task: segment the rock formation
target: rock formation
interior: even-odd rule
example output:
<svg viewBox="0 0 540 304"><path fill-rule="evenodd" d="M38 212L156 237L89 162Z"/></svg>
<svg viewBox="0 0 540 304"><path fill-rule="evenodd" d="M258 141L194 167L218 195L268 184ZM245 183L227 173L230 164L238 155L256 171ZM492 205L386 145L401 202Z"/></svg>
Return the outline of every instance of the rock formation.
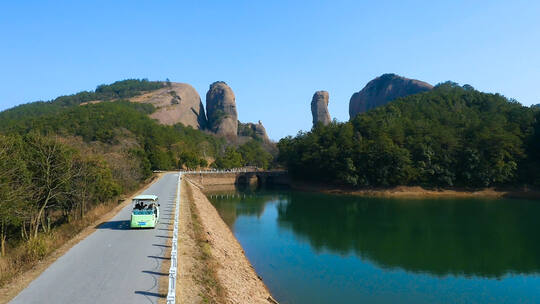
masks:
<svg viewBox="0 0 540 304"><path fill-rule="evenodd" d="M219 81L211 84L206 96L206 107L208 122L208 129L216 134L232 139L237 137L238 123L238 119L234 94L231 88L224 82Z"/></svg>
<svg viewBox="0 0 540 304"><path fill-rule="evenodd" d="M398 98L431 90L433 86L425 82L417 80L405 78L394 74L385 74L372 80L359 92L353 94L350 100L349 109L350 119L353 119L357 115L379 106L384 105L393 100Z"/></svg>
<svg viewBox="0 0 540 304"><path fill-rule="evenodd" d="M206 117L204 108L199 95L195 89L191 85L183 83L173 83L161 89L131 98L130 101L135 102L150 103L156 108L155 112L151 114L151 117L158 120L161 124L171 125L181 123L186 126L190 126L196 129L202 129L206 127Z"/></svg>
<svg viewBox="0 0 540 304"><path fill-rule="evenodd" d="M329 93L326 91L317 91L313 96L311 103L311 108L313 119L313 127L318 123L322 123L324 125L328 125L331 121L330 115L328 109L329 97Z"/></svg>
<svg viewBox="0 0 540 304"><path fill-rule="evenodd" d="M267 135L265 128L260 120L257 124L253 123L240 123L239 121L238 128L238 136L242 136L249 137L256 139L260 139L265 142L269 142L270 141Z"/></svg>
<svg viewBox="0 0 540 304"><path fill-rule="evenodd" d="M167 82L167 85L163 88L135 96L129 99L132 102L148 103L153 105L157 109L149 116L158 120L161 124L172 125L178 123L201 130L207 130L215 134L236 142L238 136L244 137L244 140L255 139L259 139L267 143L271 143L264 127L260 121L257 123L239 123L238 118L235 100L235 96L231 88L225 82L219 81L211 84L206 96L206 113L200 97L196 90L190 84Z"/></svg>

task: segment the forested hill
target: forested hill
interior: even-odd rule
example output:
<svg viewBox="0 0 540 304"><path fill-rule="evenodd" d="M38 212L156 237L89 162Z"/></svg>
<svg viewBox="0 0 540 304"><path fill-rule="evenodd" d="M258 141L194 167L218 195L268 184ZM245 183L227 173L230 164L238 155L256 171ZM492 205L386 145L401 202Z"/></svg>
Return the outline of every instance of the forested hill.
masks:
<svg viewBox="0 0 540 304"><path fill-rule="evenodd" d="M347 123L333 123L327 126L317 125L311 131L282 139L279 143L279 159L288 169L293 178L335 184L358 186L376 186L417 185L443 187L459 186L474 187L515 184L540 184L540 138L539 113L537 109L525 107L500 95L479 92L469 86L462 86L448 82L437 86L431 91L402 98L387 105L357 116Z"/></svg>

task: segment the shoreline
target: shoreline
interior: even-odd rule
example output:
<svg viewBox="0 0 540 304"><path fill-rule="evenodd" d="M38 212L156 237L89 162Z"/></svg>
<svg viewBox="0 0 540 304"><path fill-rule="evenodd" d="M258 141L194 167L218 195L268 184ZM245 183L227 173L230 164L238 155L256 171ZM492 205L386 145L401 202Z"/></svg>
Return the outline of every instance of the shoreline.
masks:
<svg viewBox="0 0 540 304"><path fill-rule="evenodd" d="M182 179L182 185L179 235L180 235L178 246L179 250L179 277L177 283L177 292L179 296L180 303L190 303L199 302L251 304L256 303L265 304L278 302L273 299L268 289L245 255L242 247L232 232L197 184L192 182L188 176L184 175Z"/></svg>
<svg viewBox="0 0 540 304"><path fill-rule="evenodd" d="M398 186L386 188L357 189L346 187L335 186L299 181L291 182L290 188L294 190L309 192L314 192L330 194L347 195L386 198L404 198L413 199L436 198L504 198L529 199L540 199L540 191L535 189L505 188L507 189L487 188L472 190L455 188L441 189L427 189L420 186Z"/></svg>

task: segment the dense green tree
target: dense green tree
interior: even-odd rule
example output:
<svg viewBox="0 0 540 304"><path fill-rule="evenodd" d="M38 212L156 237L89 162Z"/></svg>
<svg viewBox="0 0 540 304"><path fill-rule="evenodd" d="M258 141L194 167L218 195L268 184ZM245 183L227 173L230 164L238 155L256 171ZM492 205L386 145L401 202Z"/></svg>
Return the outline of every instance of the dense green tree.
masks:
<svg viewBox="0 0 540 304"><path fill-rule="evenodd" d="M188 169L196 169L199 167L205 167L208 165L206 160L205 159L200 157L197 153L190 151L186 151L181 153L179 157L178 166L179 168L184 167Z"/></svg>
<svg viewBox="0 0 540 304"><path fill-rule="evenodd" d="M223 155L216 158L215 162L213 163L213 167L221 169L234 168L242 167L244 165L244 161L241 154L233 148L232 147L228 147Z"/></svg>
<svg viewBox="0 0 540 304"><path fill-rule="evenodd" d="M540 186L540 111L535 111L535 118L532 133L527 140L526 153L526 160L523 165L519 167L520 174L524 183L531 184L536 186Z"/></svg>
<svg viewBox="0 0 540 304"><path fill-rule="evenodd" d="M243 160L243 164L249 166L255 166L261 168L267 169L272 161L272 155L263 148L260 142L253 140L251 140L246 143L238 147L238 151L241 155Z"/></svg>

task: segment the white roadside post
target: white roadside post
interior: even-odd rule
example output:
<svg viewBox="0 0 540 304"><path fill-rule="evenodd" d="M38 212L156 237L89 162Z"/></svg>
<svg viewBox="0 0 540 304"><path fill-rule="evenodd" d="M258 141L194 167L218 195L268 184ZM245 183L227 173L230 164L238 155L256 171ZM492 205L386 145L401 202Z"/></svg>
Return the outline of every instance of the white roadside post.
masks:
<svg viewBox="0 0 540 304"><path fill-rule="evenodd" d="M177 254L178 232L178 220L179 216L180 196L181 178L182 174L180 171L178 174L177 188L177 192L175 206L174 220L173 235L171 247L171 263L169 271L169 282L167 298L167 304L175 304L176 300L176 292L177 266Z"/></svg>

